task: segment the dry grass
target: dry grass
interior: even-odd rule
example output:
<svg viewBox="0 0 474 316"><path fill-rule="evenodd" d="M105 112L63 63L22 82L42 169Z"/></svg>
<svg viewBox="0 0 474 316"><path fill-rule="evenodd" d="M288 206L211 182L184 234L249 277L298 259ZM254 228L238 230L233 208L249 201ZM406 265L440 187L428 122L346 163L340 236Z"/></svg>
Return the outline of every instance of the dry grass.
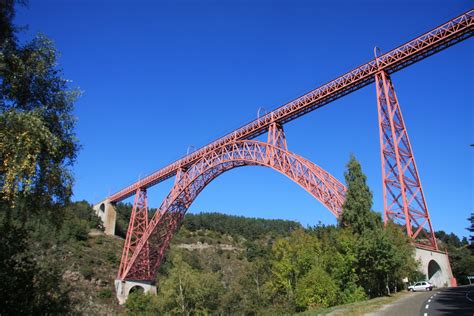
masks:
<svg viewBox="0 0 474 316"><path fill-rule="evenodd" d="M391 303L395 301L408 294L408 292L400 292L393 294L390 296L381 297L365 301L349 304L331 307L330 308L307 311L297 315L303 315L307 316L314 315L342 315L353 316L364 315L368 313L374 312L379 309L383 306Z"/></svg>

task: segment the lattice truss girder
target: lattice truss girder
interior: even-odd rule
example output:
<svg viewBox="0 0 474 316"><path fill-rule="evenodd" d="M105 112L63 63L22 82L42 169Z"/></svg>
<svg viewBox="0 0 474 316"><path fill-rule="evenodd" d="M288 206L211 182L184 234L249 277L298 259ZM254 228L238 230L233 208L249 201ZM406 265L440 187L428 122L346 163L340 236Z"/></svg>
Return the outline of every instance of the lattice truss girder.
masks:
<svg viewBox="0 0 474 316"><path fill-rule="evenodd" d="M138 196L147 188L176 175L176 185L165 200L162 206L149 224L144 224L146 207L138 206L134 208L122 257L119 279L134 278L151 280L168 244L172 234L177 228L182 217L195 196L205 185L222 172L243 165L264 165L280 171L301 185L322 202L333 212L337 213L343 203L344 187L335 179L316 166L310 167L310 162L287 151L285 138L280 126L276 122L283 124L318 108L371 83L378 78L377 84L379 104L387 104L398 103L390 82L388 92L383 92L385 87L379 84L382 74L392 73L399 70L472 36L474 11L470 10L436 28L294 100L234 131L114 194L108 198L114 204L135 194ZM412 153L400 111L391 111L389 107L381 105L379 111L381 136L385 210L385 217L403 223L407 232L414 240L434 249L437 247ZM248 141L269 130L269 144Z"/></svg>
<svg viewBox="0 0 474 316"><path fill-rule="evenodd" d="M155 280L156 272L163 259L171 239L176 231L188 208L197 196L210 182L221 174L233 168L252 165L269 167L285 175L297 183L329 209L336 217L340 216L345 196L346 188L335 178L318 166L287 150L283 130L280 125L274 124L269 129L269 138L267 143L256 141L238 141L224 146L205 156L187 169L179 169L173 188L151 220L133 253L123 265L124 268L119 271L119 279L126 280ZM147 271L142 268L149 267Z"/></svg>
<svg viewBox="0 0 474 316"><path fill-rule="evenodd" d="M375 74L382 70L392 73L397 71L466 39L473 35L474 9L463 14L416 38L368 62L317 88L263 116L222 137L131 185L108 197L111 202L118 202L132 196L138 188L148 188L175 175L178 169L184 166L188 167L217 149L239 140L252 139L266 132L271 124L278 122L282 124L286 123L367 85L374 82Z"/></svg>
<svg viewBox="0 0 474 316"><path fill-rule="evenodd" d="M382 174L384 201L384 221L392 220L403 227L416 244L434 249L438 249L422 188L413 153L399 103L389 76L384 70L376 74L376 83L381 150Z"/></svg>

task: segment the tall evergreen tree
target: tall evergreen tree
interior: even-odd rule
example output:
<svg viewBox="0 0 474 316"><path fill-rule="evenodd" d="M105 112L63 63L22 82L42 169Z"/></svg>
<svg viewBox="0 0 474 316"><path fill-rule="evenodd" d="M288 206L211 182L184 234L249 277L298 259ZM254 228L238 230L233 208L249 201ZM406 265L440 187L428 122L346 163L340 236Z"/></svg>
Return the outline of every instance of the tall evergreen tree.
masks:
<svg viewBox="0 0 474 316"><path fill-rule="evenodd" d="M339 225L342 227L350 227L355 233L360 234L367 229L374 229L381 223L380 218L376 213L372 212L372 203L373 196L366 182L366 176L363 172L360 164L353 154L350 159L347 165L347 170L345 173L345 180L347 188L346 199L343 208L343 212L339 220Z"/></svg>
<svg viewBox="0 0 474 316"><path fill-rule="evenodd" d="M474 213L471 213L471 215L468 219L470 222L470 227L467 229L471 232L470 239L470 243L469 248L470 248L472 253L474 254L474 219Z"/></svg>

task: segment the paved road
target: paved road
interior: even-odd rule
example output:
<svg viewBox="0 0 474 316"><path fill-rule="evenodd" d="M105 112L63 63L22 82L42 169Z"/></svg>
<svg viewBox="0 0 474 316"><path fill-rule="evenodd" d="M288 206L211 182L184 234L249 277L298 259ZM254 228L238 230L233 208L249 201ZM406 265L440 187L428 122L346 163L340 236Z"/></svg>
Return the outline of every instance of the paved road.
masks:
<svg viewBox="0 0 474 316"><path fill-rule="evenodd" d="M422 292L407 293L401 298L391 303L384 306L380 309L371 313L365 315L367 316L419 316L420 306L426 301L435 293L438 291L434 291Z"/></svg>
<svg viewBox="0 0 474 316"><path fill-rule="evenodd" d="M419 312L419 316L436 316L440 315L447 316L463 316L465 315L474 316L474 285L470 286L462 286L454 288L449 288L434 292L423 304Z"/></svg>
<svg viewBox="0 0 474 316"><path fill-rule="evenodd" d="M456 316L474 316L474 285L472 286L462 286L455 288L442 289L425 292L408 293L404 296L393 303L385 305L380 309L366 316Z"/></svg>

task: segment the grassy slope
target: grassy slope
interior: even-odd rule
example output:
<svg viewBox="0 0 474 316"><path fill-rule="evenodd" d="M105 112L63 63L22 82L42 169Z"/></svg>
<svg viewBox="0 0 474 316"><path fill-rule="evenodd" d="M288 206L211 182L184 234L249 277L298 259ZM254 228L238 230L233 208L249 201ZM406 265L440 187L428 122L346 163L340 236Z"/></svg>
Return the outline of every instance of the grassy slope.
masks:
<svg viewBox="0 0 474 316"><path fill-rule="evenodd" d="M69 243L54 252L55 257L60 259L58 263L64 272L63 277L66 284L70 289L70 296L73 302L75 311L82 314L117 314L125 310L118 304L115 298L114 282L119 265L123 242L122 238L115 236L107 236L94 232L84 241ZM222 273L223 281L230 283L241 271L247 267L248 263L244 255L243 239L237 240L230 236L207 230L203 231L192 232L182 229L172 241L171 252L178 251L187 257L187 262L193 262L199 269Z"/></svg>
<svg viewBox="0 0 474 316"><path fill-rule="evenodd" d="M115 298L114 281L118 268L120 256L123 244L123 239L116 237L100 235L96 236L91 236L85 241L70 243L64 246L62 250L63 254L60 264L64 270L63 279L70 288L70 296L74 306L74 310L82 314L116 314L122 310Z"/></svg>
<svg viewBox="0 0 474 316"><path fill-rule="evenodd" d="M119 265L119 260L123 245L123 238L107 236L100 234L91 234L86 241L70 243L58 252L62 255L61 266L65 271L63 278L71 290L70 295L73 300L76 312L83 314L119 314L125 310L118 304L115 298L114 281ZM175 237L172 242L170 252L179 252L199 270L220 272L225 283L229 284L244 270L248 267L249 263L245 257L245 239L239 236L235 237L208 230L200 230L193 233L183 228ZM378 309L384 305L388 304L401 297L404 293L400 292L388 297L383 297L361 302L317 310L307 311L298 315L361 315ZM163 277L159 276L158 281Z"/></svg>

